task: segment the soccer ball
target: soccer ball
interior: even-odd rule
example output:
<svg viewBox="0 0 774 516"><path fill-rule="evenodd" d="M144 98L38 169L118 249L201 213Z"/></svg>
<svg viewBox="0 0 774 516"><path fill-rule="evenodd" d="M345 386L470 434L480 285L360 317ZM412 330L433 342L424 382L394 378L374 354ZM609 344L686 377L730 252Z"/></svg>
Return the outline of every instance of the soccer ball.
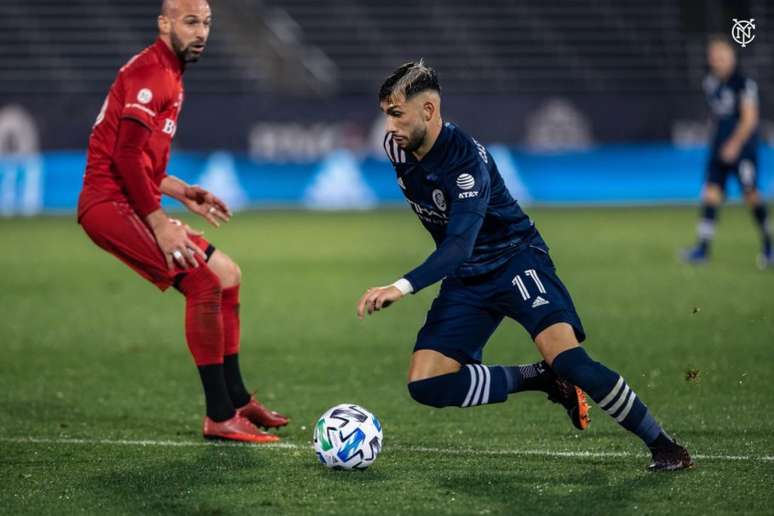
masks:
<svg viewBox="0 0 774 516"><path fill-rule="evenodd" d="M314 445L316 453L321 463L330 468L351 470L355 469L364 470L372 464L381 450L383 437L381 424L378 418L365 409L355 404L342 404L334 407L325 412L317 421L314 432Z"/></svg>

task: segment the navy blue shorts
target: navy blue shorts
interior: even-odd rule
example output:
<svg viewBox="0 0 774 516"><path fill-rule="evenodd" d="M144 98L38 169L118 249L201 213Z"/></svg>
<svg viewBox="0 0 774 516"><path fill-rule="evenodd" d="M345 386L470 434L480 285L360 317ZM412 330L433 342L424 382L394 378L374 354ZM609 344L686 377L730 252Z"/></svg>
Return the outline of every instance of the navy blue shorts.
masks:
<svg viewBox="0 0 774 516"><path fill-rule="evenodd" d="M706 182L719 186L722 191L725 192L727 183L729 176L735 177L744 193L758 190L758 168L757 157L755 153L743 153L736 162L731 164L723 162L717 158L713 158L708 161Z"/></svg>
<svg viewBox="0 0 774 516"><path fill-rule="evenodd" d="M556 323L565 322L572 326L579 342L585 341L585 333L569 293L557 275L548 251L541 247L528 246L495 271L469 278L448 278L443 281L438 297L433 301L424 325L419 332L414 350L427 349L439 352L463 364L480 362L484 345L505 316L510 317L522 325L533 339L546 328Z"/></svg>

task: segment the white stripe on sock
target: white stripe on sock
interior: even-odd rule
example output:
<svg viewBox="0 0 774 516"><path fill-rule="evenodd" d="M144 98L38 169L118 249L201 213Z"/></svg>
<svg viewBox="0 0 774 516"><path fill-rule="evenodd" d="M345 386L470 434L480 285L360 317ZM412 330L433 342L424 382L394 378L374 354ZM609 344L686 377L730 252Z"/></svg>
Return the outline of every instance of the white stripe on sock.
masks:
<svg viewBox="0 0 774 516"><path fill-rule="evenodd" d="M709 240L713 238L715 233L715 224L713 221L706 219L702 219L698 225L697 231L699 238Z"/></svg>
<svg viewBox="0 0 774 516"><path fill-rule="evenodd" d="M631 391L629 398L629 400L626 405L624 409L618 417L616 417L616 422L620 423L624 420L630 411L636 398L634 391Z"/></svg>
<svg viewBox="0 0 774 516"><path fill-rule="evenodd" d="M621 393L617 400L613 405L606 409L603 409L612 417L614 417L620 407L626 402L627 396L631 390L627 383L625 387Z"/></svg>
<svg viewBox="0 0 774 516"><path fill-rule="evenodd" d="M483 394L483 398L481 401L481 405L488 404L490 395L490 387L491 373L488 367L482 366L483 370L485 374L485 380Z"/></svg>
<svg viewBox="0 0 774 516"><path fill-rule="evenodd" d="M479 375L479 380L476 391L470 404L472 406L480 404L481 399L483 391L485 380L485 374L480 365L474 365Z"/></svg>
<svg viewBox="0 0 774 516"><path fill-rule="evenodd" d="M470 385L469 390L466 397L461 406L466 407L470 405L471 397L475 389L477 382L478 376L473 366L471 365L466 365L470 373Z"/></svg>
<svg viewBox="0 0 774 516"><path fill-rule="evenodd" d="M604 409L605 405L611 402L617 394L623 384L623 379L620 375L617 382L613 388L603 400L598 403L599 407Z"/></svg>

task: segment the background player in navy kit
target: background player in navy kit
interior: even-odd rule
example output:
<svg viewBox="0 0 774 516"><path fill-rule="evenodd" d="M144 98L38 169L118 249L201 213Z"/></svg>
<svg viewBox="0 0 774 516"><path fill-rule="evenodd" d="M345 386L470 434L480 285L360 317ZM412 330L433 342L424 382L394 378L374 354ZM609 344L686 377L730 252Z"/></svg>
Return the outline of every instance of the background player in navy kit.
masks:
<svg viewBox="0 0 774 516"><path fill-rule="evenodd" d="M684 259L690 263L700 263L706 261L709 255L719 208L723 201L728 177L734 175L739 182L744 194L744 200L751 209L762 238L762 251L758 258L758 265L762 268L771 267L774 263L767 209L758 189L757 128L759 119L758 88L754 81L742 75L737 68L734 49L725 37L719 36L711 39L708 45L707 55L710 72L704 82L704 91L716 123L715 131L711 141L711 153L708 161L707 175L702 198L701 219L698 228L698 242L695 247L685 252Z"/></svg>
<svg viewBox="0 0 774 516"><path fill-rule="evenodd" d="M425 262L389 286L369 288L358 303L358 317L363 317L443 279L440 290L419 333L410 365L408 390L417 402L437 407L454 406L467 407L505 401L510 393L540 389L564 404L577 427L581 427L578 415L586 402L574 396L578 385L623 427L639 436L653 453L652 470L684 469L693 464L687 450L670 439L621 376L591 359L579 344L586 336L569 294L557 275L546 245L536 228L509 193L488 151L453 125L442 123L440 89L436 73L421 62L404 64L386 79L379 93L380 106L388 119L385 149L397 172L398 182L411 206L438 246ZM546 362L524 366L485 366L480 363L485 343L505 316L518 321L530 334ZM565 389L557 389L556 376L565 380Z"/></svg>

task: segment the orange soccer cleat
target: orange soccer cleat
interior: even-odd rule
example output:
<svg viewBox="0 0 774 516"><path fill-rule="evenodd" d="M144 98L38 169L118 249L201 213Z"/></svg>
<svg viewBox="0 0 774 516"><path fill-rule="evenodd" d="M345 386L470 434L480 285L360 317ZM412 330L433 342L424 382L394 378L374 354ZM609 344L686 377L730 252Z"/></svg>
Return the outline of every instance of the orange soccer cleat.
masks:
<svg viewBox="0 0 774 516"><path fill-rule="evenodd" d="M289 421L287 417L274 411L268 409L252 395L250 401L244 406L236 410L238 415L247 419L257 427L270 428L277 428L287 425Z"/></svg>
<svg viewBox="0 0 774 516"><path fill-rule="evenodd" d="M208 417L204 417L203 428L203 436L207 439L218 439L257 443L273 443L281 440L278 436L259 430L256 426L247 419L241 416L237 413L231 418L222 422L216 422Z"/></svg>

